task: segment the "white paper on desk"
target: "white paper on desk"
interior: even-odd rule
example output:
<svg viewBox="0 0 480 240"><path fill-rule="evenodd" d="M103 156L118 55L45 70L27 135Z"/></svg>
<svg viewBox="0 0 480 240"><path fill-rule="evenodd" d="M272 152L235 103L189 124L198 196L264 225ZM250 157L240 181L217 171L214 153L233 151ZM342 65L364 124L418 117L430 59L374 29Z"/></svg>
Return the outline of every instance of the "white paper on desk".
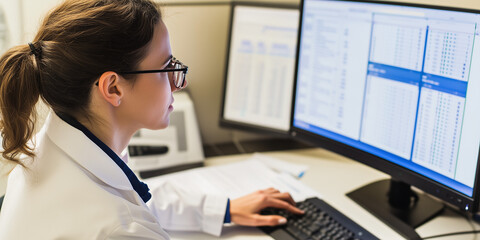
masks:
<svg viewBox="0 0 480 240"><path fill-rule="evenodd" d="M302 201L307 198L315 196L320 197L319 194L289 174L283 173L277 173L258 160L252 159L242 161L230 164L196 169L166 175L144 180L152 189L166 181L173 181L181 184L184 188L209 194L224 195L234 199L255 191L272 187L277 189L282 192L289 192L295 201Z"/></svg>
<svg viewBox="0 0 480 240"><path fill-rule="evenodd" d="M293 176L297 178L301 178L307 170L309 166L301 164L296 164L285 161L266 155L259 153L255 153L252 159L259 160L270 168L278 172L291 174Z"/></svg>

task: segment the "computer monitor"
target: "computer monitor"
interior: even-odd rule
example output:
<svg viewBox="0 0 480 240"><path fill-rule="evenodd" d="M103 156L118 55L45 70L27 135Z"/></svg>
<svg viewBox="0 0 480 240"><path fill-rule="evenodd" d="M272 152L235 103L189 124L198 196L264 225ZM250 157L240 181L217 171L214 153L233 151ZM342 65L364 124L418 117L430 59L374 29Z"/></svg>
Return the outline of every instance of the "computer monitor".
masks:
<svg viewBox="0 0 480 240"><path fill-rule="evenodd" d="M220 126L260 132L273 133L287 136L290 130L291 108L293 91L297 36L299 17L298 5L266 4L233 2L232 6L229 39L228 45L222 109L220 119Z"/></svg>
<svg viewBox="0 0 480 240"><path fill-rule="evenodd" d="M352 192L347 195L401 233L407 225L415 227L425 222L441 210L444 205L421 194L416 197L409 186L414 186L435 197L467 211L477 212L479 203L478 166L480 138L480 64L479 11L432 6L368 1L303 0L301 4L301 16L292 122L292 133L295 137L309 141L358 161L391 175L392 179L371 184Z"/></svg>

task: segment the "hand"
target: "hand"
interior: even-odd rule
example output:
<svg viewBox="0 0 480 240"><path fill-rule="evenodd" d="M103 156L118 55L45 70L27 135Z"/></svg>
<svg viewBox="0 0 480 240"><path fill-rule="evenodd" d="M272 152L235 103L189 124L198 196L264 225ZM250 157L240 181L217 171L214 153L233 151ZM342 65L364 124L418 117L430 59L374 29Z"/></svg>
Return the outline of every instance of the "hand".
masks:
<svg viewBox="0 0 480 240"><path fill-rule="evenodd" d="M260 190L255 192L231 201L230 210L232 223L233 222L240 225L251 226L273 226L286 223L286 219L284 217L276 215L260 215L259 211L265 208L270 207L285 209L295 214L303 214L303 211L295 207L295 203L290 194L285 192L283 193L273 188L268 188L270 189Z"/></svg>

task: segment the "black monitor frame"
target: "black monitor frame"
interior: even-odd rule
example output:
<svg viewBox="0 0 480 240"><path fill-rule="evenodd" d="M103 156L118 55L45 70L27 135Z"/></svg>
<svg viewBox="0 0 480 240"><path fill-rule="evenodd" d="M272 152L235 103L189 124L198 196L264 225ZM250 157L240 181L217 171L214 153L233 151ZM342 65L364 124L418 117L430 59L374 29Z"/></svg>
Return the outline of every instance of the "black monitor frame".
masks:
<svg viewBox="0 0 480 240"><path fill-rule="evenodd" d="M219 125L222 127L235 129L239 130L272 135L282 137L289 137L291 129L285 131L281 130L258 125L226 119L224 114L225 108L227 85L230 51L232 31L234 15L235 7L240 6L261 7L268 8L291 9L299 9L299 4L282 4L276 3L254 2L232 2L231 5L229 28L225 64L222 100ZM292 92L292 98L294 93ZM291 122L289 126L292 126ZM291 111L290 114L291 117Z"/></svg>
<svg viewBox="0 0 480 240"><path fill-rule="evenodd" d="M291 121L291 135L296 139L304 141L329 150L381 171L391 176L391 180L399 181L409 187L412 186L416 187L422 191L429 194L462 210L474 213L479 210L480 194L480 154L478 158L476 170L476 176L473 189L473 196L470 197L408 169L395 164L387 160L356 148L323 136L315 134L294 126L295 102L298 78L300 52L301 44L304 0L301 0L300 7L300 17L297 44L297 53L295 69L294 94L292 100ZM404 6L443 10L450 10L480 14L480 10L469 9L430 5L366 0L330 0L328 1L344 2L367 3L383 4L386 6ZM382 219L389 225L405 236L411 236L401 231L405 226L395 227L393 223L389 223L388 220ZM382 217L372 212L375 216ZM421 224L429 219L418 223ZM358 203L364 207L363 203Z"/></svg>

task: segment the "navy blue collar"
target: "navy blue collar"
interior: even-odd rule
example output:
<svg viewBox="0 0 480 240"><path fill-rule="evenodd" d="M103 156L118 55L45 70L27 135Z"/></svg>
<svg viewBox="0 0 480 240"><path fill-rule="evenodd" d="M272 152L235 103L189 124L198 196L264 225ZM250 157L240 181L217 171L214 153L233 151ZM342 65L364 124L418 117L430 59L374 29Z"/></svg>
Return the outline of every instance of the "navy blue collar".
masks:
<svg viewBox="0 0 480 240"><path fill-rule="evenodd" d="M147 202L151 197L148 186L144 183L140 181L137 177L121 158L111 149L84 126L74 118L66 114L57 114L61 119L73 127L81 131L92 141L106 153L120 168L125 174L129 180L134 190L137 192L144 202Z"/></svg>

